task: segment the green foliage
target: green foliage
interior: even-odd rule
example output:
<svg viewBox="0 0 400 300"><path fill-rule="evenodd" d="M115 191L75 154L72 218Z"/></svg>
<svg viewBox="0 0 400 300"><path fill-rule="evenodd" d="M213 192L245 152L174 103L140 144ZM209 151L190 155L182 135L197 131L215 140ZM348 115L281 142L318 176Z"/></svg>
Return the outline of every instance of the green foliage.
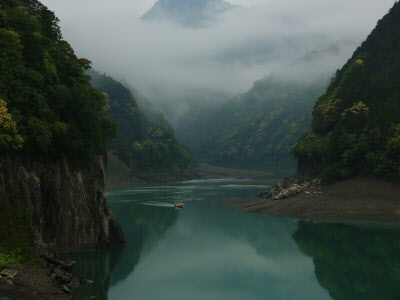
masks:
<svg viewBox="0 0 400 300"><path fill-rule="evenodd" d="M210 117L201 122L196 128L186 133L185 143L199 160L227 166L264 168L274 166L288 166L293 164L290 151L300 137L310 131L309 125L311 121L311 112L314 101L322 91L327 82L319 78L313 82L301 83L285 78L285 74L277 73L255 83L252 89L247 93L225 103Z"/></svg>
<svg viewBox="0 0 400 300"><path fill-rule="evenodd" d="M303 137L293 149L294 155L298 158L300 171L322 173L326 180L334 180L358 175L383 177L389 179L399 181L400 177L400 76L398 71L400 67L400 46L398 42L400 29L400 3L396 3L390 11L378 24L364 43L356 51L353 56L337 74L324 95L320 97L314 108L312 126L314 132L312 136ZM313 151L317 148L324 150L323 154Z"/></svg>
<svg viewBox="0 0 400 300"><path fill-rule="evenodd" d="M395 229L383 228L384 229L352 226L341 224L307 222L302 221L293 236L295 241L302 252L313 259L315 267L315 274L321 285L327 289L332 299L396 299L400 292L400 231Z"/></svg>
<svg viewBox="0 0 400 300"><path fill-rule="evenodd" d="M16 265L18 265L22 263L23 259L24 258L20 256L20 251L22 251L18 248L14 250L6 253L1 253L0 251L0 267L11 264Z"/></svg>
<svg viewBox="0 0 400 300"><path fill-rule="evenodd" d="M139 109L135 98L130 91L125 86L108 76L91 71L92 82L93 86L106 95L106 105L110 115L118 124L117 137L109 141L107 146L110 151L126 164L130 167L132 175L144 179L151 179L145 177L149 171L159 171L179 169L187 170L194 166L194 162L189 152L179 144L170 128L164 125L166 120L158 120L156 114L152 113L149 118L148 114Z"/></svg>
<svg viewBox="0 0 400 300"><path fill-rule="evenodd" d="M7 106L6 102L0 98L0 150L13 149L17 149L21 148L23 144L23 140L17 131L16 125L12 118L11 114L8 113Z"/></svg>
<svg viewBox="0 0 400 300"><path fill-rule="evenodd" d="M15 130L24 142L22 147L17 147L1 142L1 152L17 150L22 154L51 157L56 157L63 153L73 158L82 159L89 155L102 152L105 146L105 138L113 135L112 126L106 116L104 96L93 88L89 82L89 77L84 73L91 63L85 59L78 59L69 44L63 40L58 25L58 18L37 0L11 0L1 4L0 9L0 98L6 101L8 109L15 124Z"/></svg>

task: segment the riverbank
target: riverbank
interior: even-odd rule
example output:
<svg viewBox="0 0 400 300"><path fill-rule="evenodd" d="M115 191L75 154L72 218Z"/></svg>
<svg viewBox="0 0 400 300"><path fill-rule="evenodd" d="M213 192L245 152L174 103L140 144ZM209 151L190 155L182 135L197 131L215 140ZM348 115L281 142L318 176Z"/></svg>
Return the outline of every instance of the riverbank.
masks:
<svg viewBox="0 0 400 300"><path fill-rule="evenodd" d="M71 298L59 288L55 286L47 275L44 269L19 266L7 266L4 268L0 268L1 272L4 269L11 269L18 272L13 279L6 279L4 275L0 279L0 299L25 300L29 299L36 300L42 299L45 300L66 300Z"/></svg>
<svg viewBox="0 0 400 300"><path fill-rule="evenodd" d="M151 184L175 182L191 180L200 178L195 168L191 170L178 168L165 170L149 170L145 171L138 176L132 175L131 169L114 155L110 151L107 154L107 161L108 161L106 169L105 184L107 188L111 187L144 184Z"/></svg>
<svg viewBox="0 0 400 300"><path fill-rule="evenodd" d="M300 218L323 219L347 219L370 220L400 220L400 185L375 179L359 178L339 182L331 185L323 185L319 188L321 193L313 194L301 193L287 199L274 200L270 199L258 199L250 200L246 203L240 206L244 211L273 216L283 216Z"/></svg>
<svg viewBox="0 0 400 300"><path fill-rule="evenodd" d="M247 170L217 166L205 163L198 163L195 169L189 170L180 169L161 171L149 171L144 173L141 177L133 176L131 174L130 168L109 152L108 155L108 159L105 182L107 187L125 186L143 184L151 184L175 182L186 181L196 179L212 179L235 178L253 178L274 177L275 173L274 171L261 171ZM278 183L279 179L258 179L256 180L239 180L235 181L236 184L251 185L263 184L272 185ZM284 175L287 176L295 172L291 170L287 170ZM280 178L283 177L276 175Z"/></svg>
<svg viewBox="0 0 400 300"><path fill-rule="evenodd" d="M272 171L261 171L247 170L217 166L206 163L201 163L201 162L197 165L196 169L201 179L210 179L233 178L253 178L271 176L275 173Z"/></svg>
<svg viewBox="0 0 400 300"><path fill-rule="evenodd" d="M9 300L66 300L71 298L73 291L82 286L94 283L72 272L75 262L71 261L64 261L53 259L45 256L40 263L25 265L10 265L0 266L0 299ZM95 299L92 296L87 299Z"/></svg>

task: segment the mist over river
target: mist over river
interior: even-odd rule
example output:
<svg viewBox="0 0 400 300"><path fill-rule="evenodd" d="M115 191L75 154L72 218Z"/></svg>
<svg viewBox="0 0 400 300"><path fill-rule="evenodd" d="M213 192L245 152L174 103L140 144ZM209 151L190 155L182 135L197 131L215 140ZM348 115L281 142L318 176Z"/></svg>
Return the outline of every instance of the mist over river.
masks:
<svg viewBox="0 0 400 300"><path fill-rule="evenodd" d="M72 256L77 262L77 269L86 277L95 281L94 285L79 289L75 299L83 299L93 295L100 299L120 300L129 299L147 300L152 299L231 299L398 299L400 295L400 226L396 223L374 223L368 222L330 223L258 215L243 212L234 206L238 203L223 202L214 200L228 198L250 198L269 187L238 184L234 179L216 179L212 180L198 180L173 184L119 187L108 189L107 196L111 209L123 228L127 241L126 246L110 248L93 253L85 253ZM174 209L174 202L182 202L185 208L179 211Z"/></svg>

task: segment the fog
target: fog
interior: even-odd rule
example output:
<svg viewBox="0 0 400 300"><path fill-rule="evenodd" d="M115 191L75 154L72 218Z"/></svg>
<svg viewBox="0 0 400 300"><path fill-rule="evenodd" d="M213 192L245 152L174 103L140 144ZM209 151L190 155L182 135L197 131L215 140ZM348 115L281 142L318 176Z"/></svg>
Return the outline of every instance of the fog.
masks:
<svg viewBox="0 0 400 300"><path fill-rule="evenodd" d="M332 69L332 73L344 63L356 48L394 4L395 0L339 0L335 1L321 0L234 0L228 1L236 7L209 19L202 27L182 26L172 21L143 21L139 18L153 6L155 0L42 0L44 4L54 11L61 21L60 24L64 38L70 42L78 56L90 59L95 69L109 74L130 84L155 103L168 102L179 108L179 103L191 97L201 100L201 95L216 95L213 99L228 97L244 92L252 86L253 82L276 70L283 70L289 65L311 51L324 49L334 44L339 45L341 50L336 53L334 58L314 65L314 74Z"/></svg>

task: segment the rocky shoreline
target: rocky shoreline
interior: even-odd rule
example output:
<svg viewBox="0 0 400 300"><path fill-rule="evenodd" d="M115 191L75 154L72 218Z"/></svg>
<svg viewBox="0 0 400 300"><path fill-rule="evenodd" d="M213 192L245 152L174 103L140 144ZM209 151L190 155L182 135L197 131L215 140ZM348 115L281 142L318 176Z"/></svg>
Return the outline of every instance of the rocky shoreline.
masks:
<svg viewBox="0 0 400 300"><path fill-rule="evenodd" d="M310 180L303 180L299 178L290 178L277 185L270 190L260 193L259 198L250 200L240 206L244 211L274 216L301 218L324 220L365 220L388 221L396 221L400 220L400 184L384 181L379 179L367 178L354 178L331 184L322 184L318 179Z"/></svg>
<svg viewBox="0 0 400 300"><path fill-rule="evenodd" d="M75 261L63 261L44 256L42 258L42 265L32 266L6 265L0 268L0 299L5 300L40 300L61 300L72 299L72 295L75 290L82 286L91 284L94 282L73 272ZM93 300L97 297L91 296L87 300Z"/></svg>
<svg viewBox="0 0 400 300"><path fill-rule="evenodd" d="M272 189L259 193L257 197L264 199L269 199L276 200L287 199L295 196L300 193L311 194L322 194L322 183L321 179L316 178L312 180L308 180L308 181L298 177L292 177L288 178L284 178L283 181L277 183Z"/></svg>

